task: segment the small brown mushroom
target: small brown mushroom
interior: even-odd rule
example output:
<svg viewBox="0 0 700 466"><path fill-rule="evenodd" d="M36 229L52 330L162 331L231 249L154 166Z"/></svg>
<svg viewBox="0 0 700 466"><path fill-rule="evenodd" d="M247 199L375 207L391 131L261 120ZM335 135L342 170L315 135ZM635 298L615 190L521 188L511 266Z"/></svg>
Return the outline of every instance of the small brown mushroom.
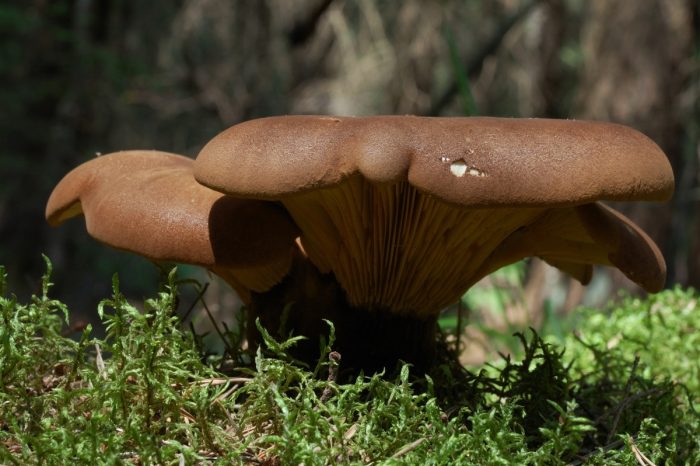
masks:
<svg viewBox="0 0 700 466"><path fill-rule="evenodd" d="M230 128L209 142L195 160L195 178L205 186L234 196L281 201L301 230L301 246L321 275L331 274L346 294L348 312L355 313L365 324L355 324L369 347L388 337L394 327L406 334L420 333L414 326L434 327L439 310L456 301L478 279L502 266L528 256L541 257L584 282L590 280L591 264L613 265L649 291L658 291L665 282L665 263L654 243L627 218L596 201L666 201L673 192L673 174L664 153L649 139L633 129L609 123L528 119L384 117L350 118L291 116L252 120ZM428 351L433 330L424 332L421 343L392 341L391 345L404 345L398 356L414 361Z"/></svg>
<svg viewBox="0 0 700 466"><path fill-rule="evenodd" d="M83 213L89 234L107 245L135 253L157 261L172 261L201 265L220 275L239 293L244 301L250 301L250 292L266 291L281 280L290 268L294 243L299 231L282 207L269 202L233 198L200 185L194 180L192 170L193 160L178 155L155 151L125 151L98 157L79 166L67 174L52 192L46 207L46 219L54 226Z"/></svg>

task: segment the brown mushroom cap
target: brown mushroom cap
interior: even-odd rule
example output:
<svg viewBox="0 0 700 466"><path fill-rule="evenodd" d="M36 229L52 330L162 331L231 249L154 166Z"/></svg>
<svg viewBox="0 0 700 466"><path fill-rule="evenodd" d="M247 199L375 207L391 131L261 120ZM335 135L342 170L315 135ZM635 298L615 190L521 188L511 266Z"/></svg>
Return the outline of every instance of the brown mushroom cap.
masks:
<svg viewBox="0 0 700 466"><path fill-rule="evenodd" d="M598 200L628 200L663 201L669 199L673 191L673 174L667 158L655 143L634 129L611 123L567 120L489 118L434 118L407 116L346 117L286 116L252 120L233 126L212 139L199 154L195 166L195 177L202 183L219 191L255 198L280 199L287 195L334 185L356 173L372 183L396 183L404 180L420 191L466 207L575 205Z"/></svg>
<svg viewBox="0 0 700 466"><path fill-rule="evenodd" d="M245 297L247 290L264 291L279 281L291 265L291 253L298 230L282 207L269 202L233 198L205 187L195 181L192 172L193 160L179 155L155 151L125 151L98 157L79 166L67 174L53 190L46 207L46 218L51 225L55 226L74 216L84 214L88 232L93 237L111 246L139 254L153 260L181 262L202 265L223 276Z"/></svg>
<svg viewBox="0 0 700 466"><path fill-rule="evenodd" d="M195 178L208 187L237 196L281 201L302 231L301 242L311 261L323 272L333 272L353 305L421 315L433 315L454 301L472 284L498 267L530 255L538 255L585 282L590 276L592 264L616 265L632 279L653 292L663 286L665 264L654 244L625 217L593 202L599 200L667 200L673 191L673 175L664 153L649 139L631 128L605 123L555 120L528 120L485 118L444 118L392 117L345 118L300 116L252 120L228 129L208 143L195 161ZM622 246L630 239L632 253Z"/></svg>
<svg viewBox="0 0 700 466"><path fill-rule="evenodd" d="M656 292L662 289L665 282L666 266L662 255L654 243L641 229L625 216L611 208L600 203L592 203L568 208L558 208L547 210L539 218L513 232L485 262L482 269L476 274L483 276L501 267L526 257L537 256L575 277L584 284L590 281L592 274L592 264L615 266L633 281L649 291Z"/></svg>

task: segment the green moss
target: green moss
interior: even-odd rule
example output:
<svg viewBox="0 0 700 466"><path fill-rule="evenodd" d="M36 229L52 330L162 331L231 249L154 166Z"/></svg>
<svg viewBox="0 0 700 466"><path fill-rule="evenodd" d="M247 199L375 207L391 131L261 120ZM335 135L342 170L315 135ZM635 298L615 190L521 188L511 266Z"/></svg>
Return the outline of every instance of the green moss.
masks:
<svg viewBox="0 0 700 466"><path fill-rule="evenodd" d="M174 272L158 294L139 310L123 299L114 280L114 297L101 303L98 310L108 329L104 339L94 338L88 327L77 341L63 336L68 312L64 305L48 297L50 264L41 295L22 305L6 291L4 271L0 272L0 463L6 464L214 464L566 464L635 464L640 453L657 464L700 464L700 421L696 409L700 400L697 295L692 291L670 290L646 300L629 299L605 311L587 311L578 332L562 342L547 342L535 334L517 336L524 357L467 373L448 359L427 378L413 379L407 366L392 379L377 375L338 385L329 375L328 345L317 368L312 371L290 363L283 353L292 342L275 342L267 336L267 349L252 356L255 367L222 374L212 368L190 331L181 329L176 313L177 293Z"/></svg>

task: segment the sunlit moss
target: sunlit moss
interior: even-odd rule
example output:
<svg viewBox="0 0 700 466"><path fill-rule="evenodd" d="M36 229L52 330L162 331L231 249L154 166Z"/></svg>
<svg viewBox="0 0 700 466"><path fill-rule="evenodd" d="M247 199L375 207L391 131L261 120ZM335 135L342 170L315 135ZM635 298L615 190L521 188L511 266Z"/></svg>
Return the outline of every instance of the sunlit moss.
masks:
<svg viewBox="0 0 700 466"><path fill-rule="evenodd" d="M251 368L218 373L202 353L190 331L181 329L176 313L178 299L174 272L158 294L139 310L122 298L115 278L113 297L102 302L98 311L108 330L104 339L94 338L88 327L76 341L62 336L68 318L65 306L49 297L49 273L44 277L42 293L26 304L17 303L4 288L4 272L0 271L0 462L4 464L180 464L382 464L561 464L567 462L594 464L633 464L640 453L658 464L700 464L700 421L696 412L700 394L697 374L699 313L695 311L697 297L693 291L670 290L645 301L630 299L603 314L591 314L564 344L549 344L535 334L518 336L524 357L483 368L479 373L465 371L447 360L428 378L414 379L407 365L394 378L381 374L340 383L328 375L328 343L317 368L307 369L290 362L284 351L295 341L276 342L266 335L266 348L251 356Z"/></svg>

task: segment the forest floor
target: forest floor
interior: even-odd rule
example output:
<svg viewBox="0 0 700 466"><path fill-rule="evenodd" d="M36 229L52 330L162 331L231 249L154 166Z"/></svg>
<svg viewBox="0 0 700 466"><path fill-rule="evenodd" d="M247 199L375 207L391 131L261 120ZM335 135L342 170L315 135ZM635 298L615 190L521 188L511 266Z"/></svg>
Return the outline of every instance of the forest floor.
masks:
<svg viewBox="0 0 700 466"><path fill-rule="evenodd" d="M252 355L236 346L240 338L226 327L221 332L227 351L222 355L204 353L201 338L179 323L177 282L173 272L158 294L139 309L125 300L114 281L114 295L101 303L97 310L108 331L104 338L95 338L89 325L76 339L67 334L68 308L50 297L50 263L41 295L19 304L6 287L5 273L0 267L0 464L255 464L259 465L390 464L596 464L604 465L700 464L700 311L695 290L670 289L644 300L629 297L603 310L581 309L577 330L558 340L529 331L513 336L522 350L496 363L465 369L457 363L456 350L441 336L441 362L429 376L416 377L406 365L394 374L359 376L345 383L337 378L331 344L322 351L317 366L309 368L292 361L285 353L296 339L280 343L266 336L264 349Z"/></svg>

